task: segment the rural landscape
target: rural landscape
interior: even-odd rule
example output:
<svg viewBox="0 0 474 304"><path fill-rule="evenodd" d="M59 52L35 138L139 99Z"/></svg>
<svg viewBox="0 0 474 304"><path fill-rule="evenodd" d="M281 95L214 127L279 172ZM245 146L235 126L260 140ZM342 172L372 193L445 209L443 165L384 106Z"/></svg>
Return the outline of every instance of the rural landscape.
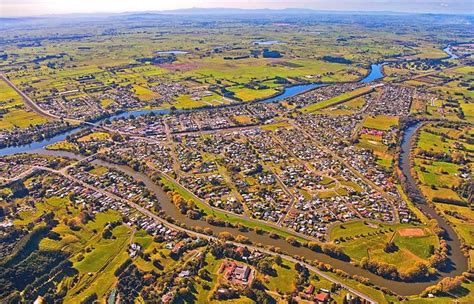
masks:
<svg viewBox="0 0 474 304"><path fill-rule="evenodd" d="M466 6L467 14L339 12L307 10L188 9L158 12L0 17L0 303L404 303L474 303L474 26L473 7Z"/></svg>

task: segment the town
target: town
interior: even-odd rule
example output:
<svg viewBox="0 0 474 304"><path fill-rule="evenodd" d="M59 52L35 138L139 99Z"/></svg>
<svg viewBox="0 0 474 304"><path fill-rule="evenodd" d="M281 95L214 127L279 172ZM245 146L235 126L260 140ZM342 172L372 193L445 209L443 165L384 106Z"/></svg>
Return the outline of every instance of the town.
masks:
<svg viewBox="0 0 474 304"><path fill-rule="evenodd" d="M416 14L315 12L307 9L274 10L194 9L177 12L134 12L110 14L8 18L0 23L3 31L0 70L0 303L404 303L471 303L474 298L473 181L474 158L473 33L470 14Z"/></svg>

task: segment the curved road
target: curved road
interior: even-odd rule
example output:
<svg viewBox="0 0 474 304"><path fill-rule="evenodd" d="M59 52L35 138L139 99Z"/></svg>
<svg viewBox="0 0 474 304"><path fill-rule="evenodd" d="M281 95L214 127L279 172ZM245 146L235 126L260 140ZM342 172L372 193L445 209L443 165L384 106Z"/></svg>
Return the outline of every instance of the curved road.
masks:
<svg viewBox="0 0 474 304"><path fill-rule="evenodd" d="M221 241L219 238L190 230L168 222L149 210L129 200L121 198L114 194L99 188L90 185L68 174L65 169L59 170L55 170L47 167L35 166L30 170L42 170L61 175L66 178L81 185L83 187L107 196L115 200L123 202L133 209L169 228L179 231L182 231L203 239L215 241ZM370 303L377 303L374 299L356 290L319 270L315 267L303 261L298 260L288 255L280 253L273 252L267 249L246 244L242 244L235 242L228 242L238 246L244 246L254 251L259 251L274 256L279 256L291 262L303 264L309 269L329 281L340 285L345 289L365 300ZM84 159L79 160L83 161Z"/></svg>
<svg viewBox="0 0 474 304"><path fill-rule="evenodd" d="M188 217L180 213L160 187L155 184L149 177L126 166L122 166L94 159L93 163L121 171L144 183L147 188L157 196L166 215L189 227L199 226L203 228L208 227L216 234L224 231L232 233L235 236L240 234L246 236L255 243L259 243L270 246L281 248L287 255L304 257L308 260L317 260L328 264L336 269L340 269L352 275L358 275L367 278L376 285L387 288L402 296L408 296L418 294L426 288L434 284L444 277L452 274L441 273L440 276L429 281L405 283L405 282L386 279L354 265L351 263L333 258L325 254L316 252L304 247L295 247L290 245L283 239L272 239L266 234L261 235L252 230L247 232L242 232L235 228L225 227L213 226L202 220L192 220ZM54 151L37 150L36 153L63 157L77 158L77 156L71 153Z"/></svg>

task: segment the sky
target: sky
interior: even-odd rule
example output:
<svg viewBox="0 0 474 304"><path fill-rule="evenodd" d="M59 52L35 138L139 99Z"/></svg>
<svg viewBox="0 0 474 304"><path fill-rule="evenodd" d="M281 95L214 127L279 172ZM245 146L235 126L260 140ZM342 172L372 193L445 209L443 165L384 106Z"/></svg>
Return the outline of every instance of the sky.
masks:
<svg viewBox="0 0 474 304"><path fill-rule="evenodd" d="M23 16L53 14L84 13L113 13L137 11L158 11L197 7L202 8L245 8L249 9L266 8L274 9L295 8L307 8L319 10L364 11L422 12L474 14L474 0L206 0L205 0L0 0L0 13L1 17L14 16Z"/></svg>

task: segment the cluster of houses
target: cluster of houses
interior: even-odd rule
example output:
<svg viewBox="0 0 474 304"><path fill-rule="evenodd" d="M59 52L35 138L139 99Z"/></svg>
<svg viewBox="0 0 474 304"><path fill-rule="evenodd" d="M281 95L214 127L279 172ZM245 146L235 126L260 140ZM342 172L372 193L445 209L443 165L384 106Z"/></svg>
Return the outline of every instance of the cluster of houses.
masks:
<svg viewBox="0 0 474 304"><path fill-rule="evenodd" d="M155 79L154 81L158 84L151 86L151 90L160 94L160 98L165 102L169 103L173 103L178 96L183 95L192 94L191 89L179 82L175 81L170 82L163 79Z"/></svg>
<svg viewBox="0 0 474 304"><path fill-rule="evenodd" d="M55 162L54 158L43 157L32 154L25 154L16 156L0 158L0 180L11 180L23 175L34 166L38 166L49 167L51 162L54 162L58 165L61 163ZM67 162L62 162L63 165L67 164Z"/></svg>
<svg viewBox="0 0 474 304"><path fill-rule="evenodd" d="M41 124L35 125L31 125L27 127L22 128L16 127L10 128L0 128L0 148L12 146L17 146L31 143L31 142L51 137L64 131L72 128L68 123L58 120L51 121Z"/></svg>
<svg viewBox="0 0 474 304"><path fill-rule="evenodd" d="M273 131L261 129L260 125L270 122L278 115L288 110L280 104L270 104L260 103L237 107L173 113L165 116L151 115L114 120L107 127L131 136L126 141L117 143L110 155L119 154L123 158L144 160L160 171L173 174L182 185L212 206L240 214L247 213L253 218L282 224L298 232L324 239L328 224L339 221L347 221L360 218L391 222L395 220L397 214L401 222L409 222L416 219L399 195L388 171L376 164L377 159L372 152L347 143L352 142L364 113L398 115L404 115L408 113L414 90L400 86L384 85L378 97L368 96L363 112L352 115L335 116L321 115L300 115L294 119L297 127L281 127ZM127 199L135 199L145 206L153 205L153 198L141 198L143 190L125 177L116 172L108 172L101 176L93 176L78 167L69 173L83 180ZM361 83L345 83L323 87L289 99L301 106L317 101L325 100L360 87ZM383 131L364 128L359 133L392 138L395 130ZM187 90L176 85L162 85L172 94L182 94ZM359 176L360 174L376 186L377 191ZM391 199L381 194L379 188L390 195ZM167 133L172 133L172 142L168 141ZM334 155L341 157L345 162L339 161ZM315 140L308 138L311 133ZM175 160L180 166L174 166Z"/></svg>
<svg viewBox="0 0 474 304"><path fill-rule="evenodd" d="M93 214L105 212L110 209L118 212L123 215L127 225L136 227L144 230L156 236L161 235L164 241L173 242L178 242L178 232L163 225L131 208L123 200L114 198L106 193L87 188L76 182L61 175L45 171L32 180L28 184L28 195L26 203L19 205L15 212L21 212L33 209L36 201L52 197L69 198L74 205L88 210ZM129 199L146 199L138 192L140 188L126 180L120 175L116 175L111 170L109 177L113 177L119 180L123 180L127 187L133 189L134 195L129 195L133 192L126 192L122 190L122 197ZM139 244L132 245L130 251L130 255L136 254L140 251ZM94 182L93 187L102 188L98 182ZM35 160L41 161L41 157ZM152 202L148 200L148 206ZM81 177L87 178L85 175Z"/></svg>
<svg viewBox="0 0 474 304"><path fill-rule="evenodd" d="M406 86L385 84L381 89L380 95L376 94L366 96L366 114L379 115L405 116L410 113L410 109L412 101L416 91L416 89Z"/></svg>
<svg viewBox="0 0 474 304"><path fill-rule="evenodd" d="M87 164L80 164L76 166L68 169L68 174L90 185L99 189L102 189L117 196L127 200L132 201L144 207L151 208L154 206L158 205L158 201L156 197L149 192L144 185L138 184L132 177L116 170L107 169L99 174L90 173L91 167Z"/></svg>
<svg viewBox="0 0 474 304"><path fill-rule="evenodd" d="M152 137L157 140L166 140L166 131L163 117L156 115L142 115L140 116L133 116L126 118L118 118L105 123L104 126L110 129L115 130L120 133L132 136L143 136Z"/></svg>
<svg viewBox="0 0 474 304"><path fill-rule="evenodd" d="M244 130L222 132L203 135L197 134L182 134L174 137L178 159L182 171L178 175L181 184L212 206L240 214L246 210L254 218L271 222L278 222L284 218L283 224L292 229L325 240L328 225L337 221L346 221L361 218L390 222L394 220L394 208L381 194L370 187L343 164L310 142L302 140L306 136L296 128L281 128L274 132L262 130L258 127ZM221 163L220 169L216 163L219 158ZM387 176L383 175L383 181L387 181ZM207 159L203 160L204 152Z"/></svg>
<svg viewBox="0 0 474 304"><path fill-rule="evenodd" d="M106 127L131 136L145 136L160 140L166 140L166 128L169 128L170 133L176 134L199 131L204 131L225 129L246 126L252 126L261 123L271 123L281 110L281 105L271 104L260 104L256 103L238 107L214 108L197 111L175 112L170 115L146 115L119 119L115 119L107 123Z"/></svg>
<svg viewBox="0 0 474 304"><path fill-rule="evenodd" d="M397 212L400 222L405 223L413 222L418 220L415 215L411 212L406 203L400 196L397 189L392 181L391 172L385 168L377 164L377 158L372 151L360 148L354 145L348 145L340 140L350 141L357 124L361 118L356 116L340 116L336 117L326 116L315 116L307 115L299 117L298 121L302 126L317 138L319 142L330 150L344 159L346 163L390 196L393 204L389 204L386 199L380 200L380 206L385 212L388 218L388 213L393 213L394 205ZM384 131L391 132L394 130Z"/></svg>
<svg viewBox="0 0 474 304"><path fill-rule="evenodd" d="M298 95L288 99L288 103L289 102L301 107L314 103L315 103L330 99L343 94L349 92L353 91L361 87L366 86L366 84L358 82L351 82L349 83L340 83L322 86L314 90L309 91L303 94Z"/></svg>

